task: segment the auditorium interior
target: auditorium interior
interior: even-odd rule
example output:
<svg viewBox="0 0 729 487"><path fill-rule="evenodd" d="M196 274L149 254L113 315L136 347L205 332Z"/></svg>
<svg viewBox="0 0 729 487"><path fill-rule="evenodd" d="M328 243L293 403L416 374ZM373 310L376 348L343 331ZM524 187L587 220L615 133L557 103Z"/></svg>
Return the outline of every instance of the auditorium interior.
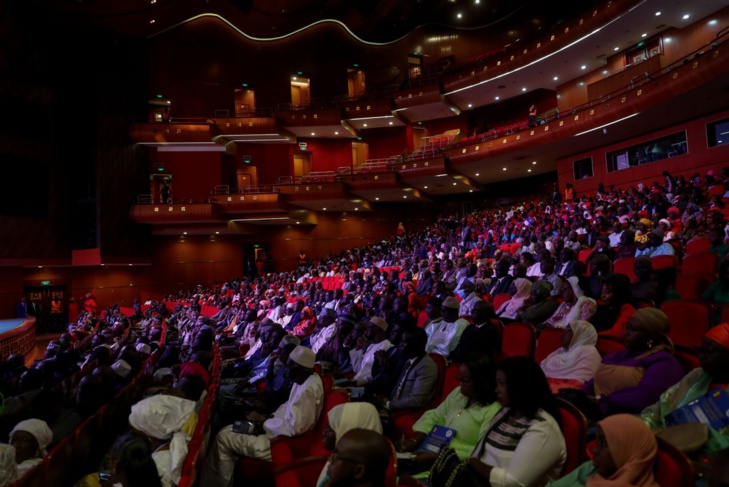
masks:
<svg viewBox="0 0 729 487"><path fill-rule="evenodd" d="M261 256L275 272L295 269L299 250L317 258L388 238L401 222L409 229L424 228L440 215L463 215L475 209L549 193L571 182L578 193L593 194L600 185L622 188L659 178L665 167L678 176L723 167L729 149L714 136L726 127L729 67L726 44L729 9L722 1L565 1L558 8L535 2L407 2L166 0L51 0L4 3L0 20L3 122L0 149L8 173L0 199L0 221L4 230L0 246L0 305L10 314L21 295L79 297L91 291L100 302L130 306L133 300L245 274L246 266ZM539 112L533 124L527 114L532 103Z"/></svg>

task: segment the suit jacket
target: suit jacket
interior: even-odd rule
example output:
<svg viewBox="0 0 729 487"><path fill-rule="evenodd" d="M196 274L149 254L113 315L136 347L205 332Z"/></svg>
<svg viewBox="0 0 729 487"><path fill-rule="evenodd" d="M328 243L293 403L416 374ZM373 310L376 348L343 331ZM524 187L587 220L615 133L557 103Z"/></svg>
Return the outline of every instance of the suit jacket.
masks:
<svg viewBox="0 0 729 487"><path fill-rule="evenodd" d="M425 406L434 394L438 377L438 367L430 356L426 354L409 369L407 362L404 366L404 369L390 394L390 400L389 409L392 411L404 409L419 408ZM399 395L397 390L400 383L404 378L404 382Z"/></svg>
<svg viewBox="0 0 729 487"><path fill-rule="evenodd" d="M581 269L578 260L573 260L568 262L563 272L562 268L564 264L560 264L557 269L557 273L561 276L568 278L573 276L577 276L579 277L581 273Z"/></svg>
<svg viewBox="0 0 729 487"><path fill-rule="evenodd" d="M513 276L507 275L500 282L498 279L494 279L492 286L489 290L489 293L492 297L498 294L507 293L509 292L509 289L513 280Z"/></svg>
<svg viewBox="0 0 729 487"><path fill-rule="evenodd" d="M467 326L464 330L460 338L458 345L448 357L449 362L462 363L469 355L477 353L488 355L491 358L501 349L498 330L492 323L488 322L479 327L474 324Z"/></svg>

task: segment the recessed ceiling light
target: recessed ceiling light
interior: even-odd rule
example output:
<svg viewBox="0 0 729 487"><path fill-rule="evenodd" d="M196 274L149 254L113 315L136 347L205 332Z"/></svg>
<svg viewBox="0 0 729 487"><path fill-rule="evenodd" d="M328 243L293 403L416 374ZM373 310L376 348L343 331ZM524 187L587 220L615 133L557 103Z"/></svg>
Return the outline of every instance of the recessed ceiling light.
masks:
<svg viewBox="0 0 729 487"><path fill-rule="evenodd" d="M216 231L215 234L217 235L221 232L218 231Z"/></svg>
<svg viewBox="0 0 729 487"><path fill-rule="evenodd" d="M186 230L184 233L183 231L183 235L187 235L187 234Z"/></svg>
<svg viewBox="0 0 729 487"><path fill-rule="evenodd" d="M358 207L355 207L354 210L357 211L358 211Z"/></svg>
<svg viewBox="0 0 729 487"><path fill-rule="evenodd" d="M682 20L686 20L689 19L690 15L688 14L684 14L682 18L684 19Z"/></svg>
<svg viewBox="0 0 729 487"><path fill-rule="evenodd" d="M643 38L647 37L647 33L644 33L640 36Z"/></svg>
<svg viewBox="0 0 729 487"><path fill-rule="evenodd" d="M609 74L608 70L603 70L602 74L606 75Z"/></svg>
<svg viewBox="0 0 729 487"><path fill-rule="evenodd" d="M526 86L525 88L524 86L522 89L522 92L526 92L527 90Z"/></svg>
<svg viewBox="0 0 729 487"><path fill-rule="evenodd" d="M299 224L301 223L298 221L296 221L297 226Z"/></svg>
<svg viewBox="0 0 729 487"><path fill-rule="evenodd" d="M664 42L669 43L673 40L671 39L673 38L667 37L665 39L664 37Z"/></svg>
<svg viewBox="0 0 729 487"><path fill-rule="evenodd" d="M554 76L553 80L556 81L558 80L558 76Z"/></svg>
<svg viewBox="0 0 729 487"><path fill-rule="evenodd" d="M339 133L340 132L336 131L335 130L334 135L339 135Z"/></svg>
<svg viewBox="0 0 729 487"><path fill-rule="evenodd" d="M713 26L714 25L715 25L719 22L715 19L713 19L709 21L708 24Z"/></svg>
<svg viewBox="0 0 729 487"><path fill-rule="evenodd" d="M475 0L475 4L480 4L480 0Z"/></svg>
<svg viewBox="0 0 729 487"><path fill-rule="evenodd" d="M462 18L462 14L460 13L458 13L457 16L458 19L461 19Z"/></svg>
<svg viewBox="0 0 729 487"><path fill-rule="evenodd" d="M425 184L424 189L428 189L428 186L426 185Z"/></svg>
<svg viewBox="0 0 729 487"><path fill-rule="evenodd" d="M470 103L468 104L468 108L472 108L473 105Z"/></svg>
<svg viewBox="0 0 729 487"><path fill-rule="evenodd" d="M157 21L154 19L153 19L148 23L153 24Z"/></svg>
<svg viewBox="0 0 729 487"><path fill-rule="evenodd" d="M495 96L495 100L499 100L501 98L499 96Z"/></svg>
<svg viewBox="0 0 729 487"><path fill-rule="evenodd" d="M472 188L470 191L469 189L469 193L472 193L473 192Z"/></svg>
<svg viewBox="0 0 729 487"><path fill-rule="evenodd" d="M532 164L535 165L537 164L537 161L533 161Z"/></svg>
<svg viewBox="0 0 729 487"><path fill-rule="evenodd" d="M149 3L154 4L158 1L156 0L150 0L152 1Z"/></svg>
<svg viewBox="0 0 729 487"><path fill-rule="evenodd" d="M532 169L528 169L528 172L532 172Z"/></svg>
<svg viewBox="0 0 729 487"><path fill-rule="evenodd" d="M505 167L501 170L505 171L508 169Z"/></svg>
<svg viewBox="0 0 729 487"><path fill-rule="evenodd" d="M325 207L324 206L323 211L326 211L328 209Z"/></svg>
<svg viewBox="0 0 729 487"><path fill-rule="evenodd" d="M618 51L621 49L619 47L615 47L614 50L614 51Z"/></svg>
<svg viewBox="0 0 729 487"><path fill-rule="evenodd" d="M578 84L578 86L584 86L585 84L584 82L580 81Z"/></svg>
<svg viewBox="0 0 729 487"><path fill-rule="evenodd" d="M375 200L378 201L379 201L379 197L376 197Z"/></svg>
<svg viewBox="0 0 729 487"><path fill-rule="evenodd" d="M127 265L132 266L134 265L131 263Z"/></svg>
<svg viewBox="0 0 729 487"><path fill-rule="evenodd" d="M390 120L389 125L393 125L394 123L395 122L391 121Z"/></svg>
<svg viewBox="0 0 729 487"><path fill-rule="evenodd" d="M369 124L365 123L364 122L363 127L367 127L368 125Z"/></svg>
<svg viewBox="0 0 729 487"><path fill-rule="evenodd" d="M582 65L581 68L583 70L584 70L588 67L586 65Z"/></svg>
<svg viewBox="0 0 729 487"><path fill-rule="evenodd" d="M293 81L296 81L297 79L296 75L295 77L294 75L292 78Z"/></svg>
<svg viewBox="0 0 729 487"><path fill-rule="evenodd" d="M655 14L656 16L660 16L661 14L660 10L659 12L658 10Z"/></svg>
<svg viewBox="0 0 729 487"><path fill-rule="evenodd" d="M407 195L405 195L404 194L403 199L407 199Z"/></svg>
<svg viewBox="0 0 729 487"><path fill-rule="evenodd" d="M475 173L476 178L477 177L481 175L479 173Z"/></svg>
<svg viewBox="0 0 729 487"><path fill-rule="evenodd" d="M315 133L313 132L312 131L311 136L315 136Z"/></svg>

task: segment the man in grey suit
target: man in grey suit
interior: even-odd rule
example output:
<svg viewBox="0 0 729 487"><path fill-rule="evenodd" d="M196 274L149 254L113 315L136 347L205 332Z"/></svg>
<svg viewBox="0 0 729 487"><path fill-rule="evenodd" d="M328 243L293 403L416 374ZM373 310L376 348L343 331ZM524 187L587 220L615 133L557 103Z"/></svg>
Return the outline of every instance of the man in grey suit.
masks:
<svg viewBox="0 0 729 487"><path fill-rule="evenodd" d="M398 380L389 395L388 399L375 405L390 411L395 411L405 409L415 409L425 406L434 394L438 376L438 367L431 357L424 351L428 338L423 328L414 328L409 330L404 334L399 347L406 360Z"/></svg>

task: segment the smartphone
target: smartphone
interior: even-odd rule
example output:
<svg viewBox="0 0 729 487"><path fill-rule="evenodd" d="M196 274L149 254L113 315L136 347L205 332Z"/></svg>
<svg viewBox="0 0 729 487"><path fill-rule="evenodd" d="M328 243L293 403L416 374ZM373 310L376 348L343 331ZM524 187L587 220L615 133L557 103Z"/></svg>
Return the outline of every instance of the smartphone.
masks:
<svg viewBox="0 0 729 487"><path fill-rule="evenodd" d="M251 435L256 434L260 431L261 427L261 423L258 421L243 420L239 420L234 422L232 426L232 430L238 433Z"/></svg>

